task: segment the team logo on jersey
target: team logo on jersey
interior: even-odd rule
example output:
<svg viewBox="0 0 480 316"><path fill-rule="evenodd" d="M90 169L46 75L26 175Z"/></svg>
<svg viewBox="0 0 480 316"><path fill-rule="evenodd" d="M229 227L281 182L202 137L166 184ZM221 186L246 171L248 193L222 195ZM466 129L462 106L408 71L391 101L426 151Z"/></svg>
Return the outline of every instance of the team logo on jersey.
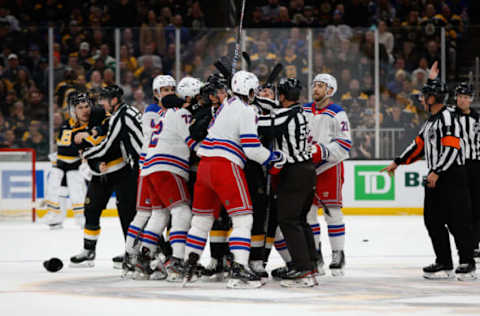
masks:
<svg viewBox="0 0 480 316"><path fill-rule="evenodd" d="M90 204L90 199L91 198L87 197L85 199L85 205Z"/></svg>
<svg viewBox="0 0 480 316"><path fill-rule="evenodd" d="M149 199L148 197L145 201L145 204L150 205L151 203L150 197Z"/></svg>

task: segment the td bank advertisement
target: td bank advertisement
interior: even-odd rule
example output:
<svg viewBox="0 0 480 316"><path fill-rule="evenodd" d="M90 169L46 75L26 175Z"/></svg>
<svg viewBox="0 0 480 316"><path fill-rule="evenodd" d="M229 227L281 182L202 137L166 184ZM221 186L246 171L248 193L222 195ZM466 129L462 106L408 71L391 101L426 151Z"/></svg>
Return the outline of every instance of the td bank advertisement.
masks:
<svg viewBox="0 0 480 316"><path fill-rule="evenodd" d="M390 163L390 161L344 161L345 173L345 180L343 190L344 205L347 209L349 207L372 208L423 208L424 193L423 180L426 175L427 169L425 161L419 161L413 164L400 166L396 169L394 177L390 177L387 173L380 171Z"/></svg>

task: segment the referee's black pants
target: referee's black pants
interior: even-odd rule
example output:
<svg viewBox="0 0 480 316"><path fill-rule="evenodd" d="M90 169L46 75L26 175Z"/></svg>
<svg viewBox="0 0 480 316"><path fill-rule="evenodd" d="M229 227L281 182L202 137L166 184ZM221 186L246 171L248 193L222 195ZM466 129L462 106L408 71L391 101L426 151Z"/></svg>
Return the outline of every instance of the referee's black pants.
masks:
<svg viewBox="0 0 480 316"><path fill-rule="evenodd" d="M466 165L467 169L468 183L468 188L470 193L472 208L472 215L474 248L479 248L480 238L480 160L467 160Z"/></svg>
<svg viewBox="0 0 480 316"><path fill-rule="evenodd" d="M137 186L138 170L133 169L128 165L119 170L102 176L93 176L89 184L85 201L85 217L86 219L85 228L91 230L96 230L100 229L100 217L102 212L106 207L109 199L114 191L116 193L116 197L118 213L124 237L126 237L128 227L136 214L136 204Z"/></svg>
<svg viewBox="0 0 480 316"><path fill-rule="evenodd" d="M465 166L452 165L449 169L441 174L436 184L435 188L425 188L424 212L424 222L432 243L436 257L436 262L449 266L453 266L449 236L449 230L452 234L459 254L460 263L473 263L473 246L472 217L470 195L467 185L467 170Z"/></svg>
<svg viewBox="0 0 480 316"><path fill-rule="evenodd" d="M277 192L277 220L284 237L295 268L299 270L311 270L315 269L316 253L314 239L310 226L307 222L306 216L309 211L313 201L316 176L314 166L310 160L305 162L290 164L286 164L280 173L279 182Z"/></svg>

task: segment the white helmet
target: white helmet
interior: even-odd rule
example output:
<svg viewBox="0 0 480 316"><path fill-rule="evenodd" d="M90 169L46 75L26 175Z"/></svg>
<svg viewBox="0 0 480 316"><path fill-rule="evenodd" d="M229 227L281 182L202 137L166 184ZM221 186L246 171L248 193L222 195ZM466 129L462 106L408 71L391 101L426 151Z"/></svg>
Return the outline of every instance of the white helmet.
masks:
<svg viewBox="0 0 480 316"><path fill-rule="evenodd" d="M176 91L178 96L183 99L186 99L186 97L190 97L192 98L199 94L201 88L203 84L201 81L195 78L191 77L184 77L179 83L177 86Z"/></svg>
<svg viewBox="0 0 480 316"><path fill-rule="evenodd" d="M249 97L252 90L255 91L259 85L259 81L256 75L250 72L244 71L238 71L233 76L231 84L233 93L237 93L237 94Z"/></svg>
<svg viewBox="0 0 480 316"><path fill-rule="evenodd" d="M159 75L154 78L152 86L153 91L160 91L160 88L170 86L176 87L176 83L175 79L172 76L168 75Z"/></svg>
<svg viewBox="0 0 480 316"><path fill-rule="evenodd" d="M315 82L322 82L326 84L328 88L334 89L332 93L326 95L326 97L331 97L336 93L337 89L337 80L332 75L323 73L315 76L313 82L315 85Z"/></svg>

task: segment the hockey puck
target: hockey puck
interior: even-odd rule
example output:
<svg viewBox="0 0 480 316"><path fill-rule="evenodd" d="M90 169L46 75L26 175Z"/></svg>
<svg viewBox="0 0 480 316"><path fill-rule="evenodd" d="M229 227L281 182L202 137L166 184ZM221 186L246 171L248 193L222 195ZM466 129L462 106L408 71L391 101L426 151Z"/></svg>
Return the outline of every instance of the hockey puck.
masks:
<svg viewBox="0 0 480 316"><path fill-rule="evenodd" d="M368 241L370 240L366 239L361 240L364 242L370 242Z"/></svg>
<svg viewBox="0 0 480 316"><path fill-rule="evenodd" d="M63 263L60 259L56 258L51 258L51 259L44 261L43 264L44 268L48 271L54 273L52 272L56 272L62 269L63 267Z"/></svg>

